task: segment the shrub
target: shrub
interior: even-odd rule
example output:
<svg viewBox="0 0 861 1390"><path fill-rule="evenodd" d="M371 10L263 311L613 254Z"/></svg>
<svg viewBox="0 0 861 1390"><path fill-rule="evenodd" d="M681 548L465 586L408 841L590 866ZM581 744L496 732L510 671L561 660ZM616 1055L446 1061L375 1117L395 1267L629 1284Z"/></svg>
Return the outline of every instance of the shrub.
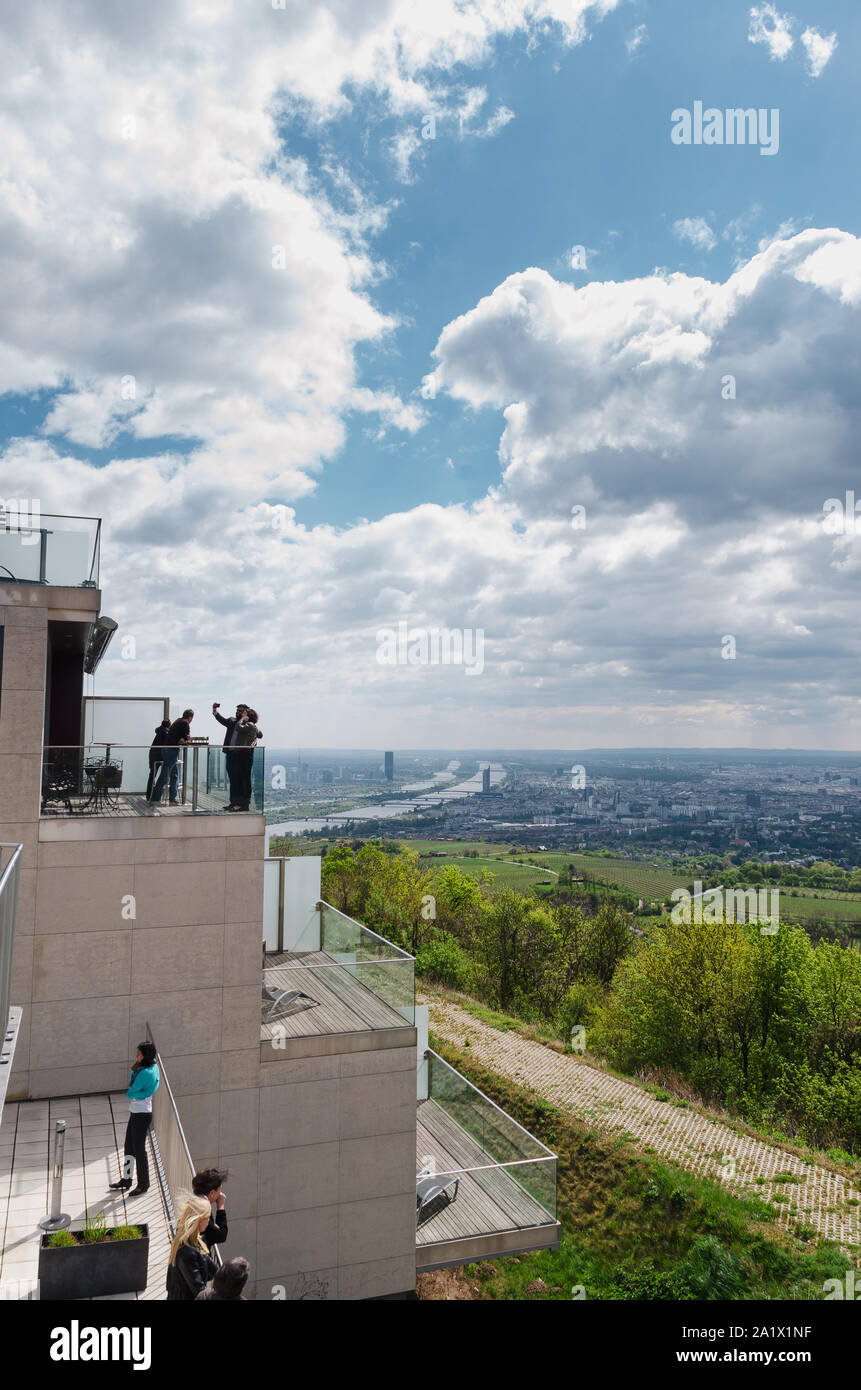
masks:
<svg viewBox="0 0 861 1390"><path fill-rule="evenodd" d="M416 957L416 973L453 989L467 991L474 985L474 975L472 963L464 950L456 941L449 937L443 937L432 941L423 946Z"/></svg>
<svg viewBox="0 0 861 1390"><path fill-rule="evenodd" d="M57 1248L75 1246L77 1243L75 1238L69 1230L62 1229L54 1232L49 1236L48 1245L52 1248Z"/></svg>

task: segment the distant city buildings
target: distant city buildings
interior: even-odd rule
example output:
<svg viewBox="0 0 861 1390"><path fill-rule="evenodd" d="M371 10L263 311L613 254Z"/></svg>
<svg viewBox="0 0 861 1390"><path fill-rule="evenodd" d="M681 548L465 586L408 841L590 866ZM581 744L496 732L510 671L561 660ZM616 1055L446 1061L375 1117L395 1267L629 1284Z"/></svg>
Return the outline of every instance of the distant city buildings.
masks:
<svg viewBox="0 0 861 1390"><path fill-rule="evenodd" d="M394 773L394 755L392 751L386 751L384 755L384 771L386 780L393 781Z"/></svg>

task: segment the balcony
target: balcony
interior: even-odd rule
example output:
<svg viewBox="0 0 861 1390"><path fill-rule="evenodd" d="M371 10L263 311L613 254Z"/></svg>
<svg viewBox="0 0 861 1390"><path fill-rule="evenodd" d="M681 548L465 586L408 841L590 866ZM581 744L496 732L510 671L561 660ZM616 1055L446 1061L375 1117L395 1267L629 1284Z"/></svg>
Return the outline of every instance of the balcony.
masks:
<svg viewBox="0 0 861 1390"><path fill-rule="evenodd" d="M352 1035L359 1045L378 1047L398 1045L405 1031L415 1027L414 958L325 902L319 902L310 913L302 935L284 950L282 925L281 942L265 952L262 982L261 1043L266 1049L263 1055L307 1056L330 1051L326 1039L336 1035ZM265 860L267 875L275 875L280 860Z"/></svg>
<svg viewBox="0 0 861 1390"><path fill-rule="evenodd" d="M420 1209L417 1196L417 1272L540 1248L558 1248L561 1230L556 1218L556 1155L429 1048L418 1070L417 1191L431 1197ZM431 1177L434 1185L422 1181Z"/></svg>
<svg viewBox="0 0 861 1390"><path fill-rule="evenodd" d="M176 805L169 802L169 784L164 786L161 803L153 804L146 799L150 772L150 746L107 742L96 742L78 746L67 745L46 747L43 752L41 817L143 817L217 813L226 810L230 802L227 755L221 747L199 742L180 746L177 764ZM265 776L265 749L260 746L248 751L251 792L248 811L257 814L263 813ZM160 758L153 763L156 777L161 766Z"/></svg>
<svg viewBox="0 0 861 1390"><path fill-rule="evenodd" d="M101 520L96 518L39 514L38 507L28 511L24 502L18 512L8 502L6 510L0 510L0 583L31 584L72 587L98 588Z"/></svg>

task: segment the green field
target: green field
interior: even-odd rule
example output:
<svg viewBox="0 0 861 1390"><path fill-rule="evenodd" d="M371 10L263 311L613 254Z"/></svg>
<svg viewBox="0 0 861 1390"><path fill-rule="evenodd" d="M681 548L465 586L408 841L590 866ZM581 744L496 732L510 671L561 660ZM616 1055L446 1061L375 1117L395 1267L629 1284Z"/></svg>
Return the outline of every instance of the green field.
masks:
<svg viewBox="0 0 861 1390"><path fill-rule="evenodd" d="M513 857L508 853L512 845L482 841L425 839L415 838L401 842L422 855L424 867L435 869L451 863L476 879L484 868L491 871L496 885L527 889L537 884L556 882L552 874L539 872L542 868L560 873L572 864L576 877L585 874L625 890L646 902L667 900L674 889L684 886L694 878L696 872L687 864L679 866L647 860L637 862L614 856L561 851L541 852L522 850ZM819 917L842 923L861 923L861 896L830 889L797 889L798 896L792 896L792 889L782 888L780 895L780 914L783 920L803 923ZM287 852L291 854L321 853L321 841L308 838L298 838L289 842ZM443 857L428 857L432 851L442 852ZM467 851L475 851L481 857L473 858Z"/></svg>
<svg viewBox="0 0 861 1390"><path fill-rule="evenodd" d="M464 857L452 855L442 859L423 860L425 867L437 870L445 866L453 865L469 876L478 878L483 870L487 870L494 874L494 885L526 889L538 883L555 883L556 877L549 872L505 859Z"/></svg>

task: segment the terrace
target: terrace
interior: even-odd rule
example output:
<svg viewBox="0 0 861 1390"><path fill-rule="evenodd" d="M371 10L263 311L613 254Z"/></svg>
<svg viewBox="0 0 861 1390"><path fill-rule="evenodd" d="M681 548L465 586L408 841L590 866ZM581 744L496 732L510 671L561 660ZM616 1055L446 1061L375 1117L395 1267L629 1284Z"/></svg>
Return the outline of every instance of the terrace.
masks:
<svg viewBox="0 0 861 1390"><path fill-rule="evenodd" d="M74 741L46 743L42 753L41 817L48 818L76 816L125 817L180 816L190 814L212 814L226 810L230 800L227 755L219 743L210 745L207 739L197 740L192 723L192 742L178 747L176 805L170 805L168 787L164 786L160 803L151 805L146 796L160 767L161 748L150 751L155 729L170 717L170 701L165 697L85 697L74 717ZM262 745L250 751L251 811L259 814L264 810L265 752Z"/></svg>
<svg viewBox="0 0 861 1390"><path fill-rule="evenodd" d="M41 514L23 501L17 509L8 501L0 510L0 582L98 589L99 573L101 522L99 518Z"/></svg>
<svg viewBox="0 0 861 1390"><path fill-rule="evenodd" d="M77 746L51 746L43 749L41 817L46 818L77 816L124 817L179 816L190 814L211 814L225 811L230 801L226 754L221 747L202 742L180 746L177 767L177 803L169 803L167 785L158 804L147 801L150 746L108 741ZM249 811L262 814L264 797L265 753L262 744L251 751L251 796ZM154 770L157 775L161 762L155 761Z"/></svg>
<svg viewBox="0 0 861 1390"><path fill-rule="evenodd" d="M556 1156L432 1050L427 1048L418 1072L417 1181L433 1176L440 1194L417 1212L417 1272L534 1249L559 1247L560 1227L556 1219Z"/></svg>
<svg viewBox="0 0 861 1390"><path fill-rule="evenodd" d="M266 945L262 980L261 1043L293 1055L306 1055L327 1050L321 1039L331 1035L374 1034L373 1045L381 1048L415 1025L414 957L321 900L310 915L301 938L285 950L283 916L280 937L271 913L264 925ZM265 860L267 874L278 873L278 860ZM317 1047L306 1042L317 1038Z"/></svg>

